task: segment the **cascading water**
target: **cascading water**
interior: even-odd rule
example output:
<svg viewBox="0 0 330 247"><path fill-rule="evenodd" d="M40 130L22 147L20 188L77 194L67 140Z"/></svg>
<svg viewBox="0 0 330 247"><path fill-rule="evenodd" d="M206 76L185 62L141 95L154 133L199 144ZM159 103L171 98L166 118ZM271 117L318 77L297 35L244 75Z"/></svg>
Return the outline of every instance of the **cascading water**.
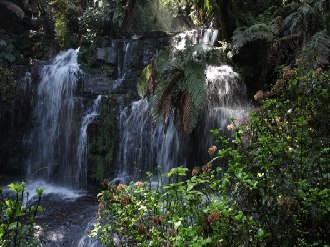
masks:
<svg viewBox="0 0 330 247"><path fill-rule="evenodd" d="M30 152L27 164L27 177L42 179L75 188L85 188L87 183L87 166L86 161L87 151L87 126L99 115L101 96L96 99L92 107L86 111L86 113L81 120L80 112L81 104L76 103L80 100L76 95L76 90L78 81L82 73L77 62L77 50L70 49L70 50L60 53L49 65L45 65L42 69L40 75L41 80L38 86L36 105L34 111L34 122L35 126L30 135L28 144ZM79 130L80 120L82 125Z"/></svg>
<svg viewBox="0 0 330 247"><path fill-rule="evenodd" d="M217 129L221 128L225 132L231 133L226 129L230 118L241 120L246 119L251 109L251 107L247 99L245 82L243 82L238 73L235 72L231 66L225 64L220 66L207 66L206 71L206 80L208 99L207 107L204 112L201 122L197 128L199 143L198 151L196 153L196 159L201 162L207 162L209 158L205 150L213 144L214 144L215 139L214 135L210 133L210 129Z"/></svg>
<svg viewBox="0 0 330 247"><path fill-rule="evenodd" d="M149 103L145 98L132 103L130 107L125 108L120 115L119 120L120 136L118 157L117 158L117 164L119 168L119 172L118 179L125 181L133 179L139 179L147 171L154 171L156 166L160 166L162 173L168 172L169 169L179 164L184 165L185 160L181 158L183 149L182 145L180 145L181 139L175 127L172 118L165 134L162 124L155 124L150 117L149 112Z"/></svg>
<svg viewBox="0 0 330 247"><path fill-rule="evenodd" d="M86 187L87 183L87 136L88 138L87 131L88 125L94 121L94 119L100 115L101 101L101 95L99 95L94 101L93 105L92 105L91 109L88 109L88 110L84 116L81 124L80 133L78 142L77 153L77 170L81 173L76 173L75 176L76 176L75 180L79 182L78 187Z"/></svg>
<svg viewBox="0 0 330 247"><path fill-rule="evenodd" d="M77 183L71 176L76 173L73 165L76 151L72 143L76 143L76 135L73 128L73 121L75 100L74 96L76 89L78 79L81 71L77 62L77 51L72 49L61 53L55 58L51 64L44 66L40 74L41 81L38 87L37 101L34 112L35 126L31 134L30 147L31 149L27 167L27 176L33 176L42 177L48 180L66 184L73 185Z"/></svg>
<svg viewBox="0 0 330 247"><path fill-rule="evenodd" d="M165 134L163 125L152 122L149 112L149 103L147 99L144 99L133 102L130 107L126 107L120 115L119 120L120 137L119 140L119 150L117 158L117 166L120 172L118 178L138 179L144 172L154 170L157 165L162 166L162 172L166 173L172 168L181 165L185 165L187 161L191 162L195 164L202 165L209 160L206 149L215 142L215 137L210 133L210 129L221 128L225 130L230 118L243 119L247 117L250 108L246 96L246 88L238 73L234 72L233 68L225 64L220 66L207 66L205 71L206 77L206 85L208 96L208 101L206 109L202 115L201 120L194 132L194 137L198 139L191 145L187 145L186 141L180 136L175 127L172 118ZM188 43L200 43L204 45L212 46L215 42L218 31L216 30L206 29L202 31L193 30L182 34L178 37L176 37L172 45L177 49L184 49Z"/></svg>

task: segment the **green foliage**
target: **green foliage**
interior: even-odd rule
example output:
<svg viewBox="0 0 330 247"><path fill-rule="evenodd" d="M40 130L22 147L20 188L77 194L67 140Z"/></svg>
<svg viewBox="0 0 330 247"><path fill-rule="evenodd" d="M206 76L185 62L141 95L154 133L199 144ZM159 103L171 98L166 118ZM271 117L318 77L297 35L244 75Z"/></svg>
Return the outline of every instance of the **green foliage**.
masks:
<svg viewBox="0 0 330 247"><path fill-rule="evenodd" d="M237 50L241 48L246 44L257 40L264 40L268 42L272 42L274 39L279 33L279 27L276 23L272 22L266 24L264 23L258 23L253 25L249 27L242 27L238 29L234 32L233 41L234 46Z"/></svg>
<svg viewBox="0 0 330 247"><path fill-rule="evenodd" d="M99 217L91 235L98 238L106 246L239 246L317 246L324 246L328 244L330 229L328 223L330 219L330 148L330 134L327 117L330 113L330 71L318 71L307 72L298 67L292 74L287 69L283 71L283 83L271 92L277 92L278 98L274 94L262 99L262 107L252 114L246 123L233 119L227 128L234 134L229 139L223 136L221 130L212 130L219 141L207 151L213 156L212 161L201 168L196 166L192 171L192 177L186 180L188 169L181 167L172 169L166 176L170 179L168 185L163 185L162 175L156 186L152 181L151 173L147 182L137 182L128 186L121 184L117 186L108 185L108 189L97 195L100 202ZM212 164L226 164L224 170L219 167L212 169Z"/></svg>
<svg viewBox="0 0 330 247"><path fill-rule="evenodd" d="M88 134L89 134L88 143L88 165L89 163L88 172L89 180L97 183L103 180L107 175L111 169L111 165L113 161L114 137L108 134L113 132L114 126L114 115L112 106L110 102L105 103L106 99L102 99L101 111L101 115L98 122L93 124L97 124L97 128L90 128Z"/></svg>
<svg viewBox="0 0 330 247"><path fill-rule="evenodd" d="M38 236L37 230L34 225L36 215L42 211L42 207L40 205L41 198L43 190L39 188L36 190L38 197L36 204L31 206L27 205L29 193L25 191L25 183L12 183L8 185L10 190L13 195L8 197L3 194L3 190L1 187L0 190L0 245L4 247L15 246L41 246L41 236Z"/></svg>
<svg viewBox="0 0 330 247"><path fill-rule="evenodd" d="M17 81L14 76L14 72L11 70L7 68L4 68L0 67L0 103L3 102L11 100L17 93Z"/></svg>
<svg viewBox="0 0 330 247"><path fill-rule="evenodd" d="M54 18L54 24L55 38L58 45L61 49L66 49L79 46L78 45L80 33L79 29L78 18L82 13L81 2L79 1L55 0L51 0L49 3L54 12L53 14Z"/></svg>
<svg viewBox="0 0 330 247"><path fill-rule="evenodd" d="M309 34L313 33L322 26L322 18L321 20L322 12L322 6L320 5L320 1L316 1L312 4L310 3L302 3L297 10L290 13L283 21L284 34L287 35L295 34L299 34L304 37L308 37Z"/></svg>
<svg viewBox="0 0 330 247"><path fill-rule="evenodd" d="M268 240L275 246L287 246L300 245L307 246L327 244L328 235L322 231L329 232L329 228L324 223L330 218L329 204L329 198L325 198L322 194L328 194L329 174L329 131L325 131L327 123L322 120L330 112L327 106L329 100L328 96L330 91L329 77L330 71L323 73L319 71L307 73L299 68L295 70L295 74L286 72L282 75L285 82L281 89L282 95L277 98L269 98L263 102L262 108L251 116L251 123L244 128L236 128L235 133L239 138L234 142L238 147L235 152L239 151L240 159L237 165L230 163L229 170L234 173L239 170L244 172L244 176L240 176L240 182L233 187L237 197L241 196L240 206L244 210L256 211L261 217L257 220L264 226L264 230L269 234ZM234 159L239 156L231 154ZM219 156L225 158L225 154Z"/></svg>
<svg viewBox="0 0 330 247"><path fill-rule="evenodd" d="M153 66L149 65L148 66L144 68L137 84L137 90L140 97L143 98L147 95L148 87L148 81L150 80L152 73L152 67Z"/></svg>
<svg viewBox="0 0 330 247"><path fill-rule="evenodd" d="M207 164L202 169L198 167L193 169L193 178L180 182L181 178L186 176L188 169L180 167L172 169L167 175L170 179L170 183L164 186L160 180L156 187L151 185L151 179L148 183L137 182L128 186L123 185L113 186L109 185L109 189L97 195L100 202L99 218L90 236L97 237L105 246L119 246L123 244L130 246L169 246L236 246L243 242L252 246L266 235L261 228L257 228L252 216L246 216L235 204L231 203L231 198L225 193L230 183L228 174L221 180L222 172L220 168L211 171L212 164ZM120 237L120 240L115 241L116 236Z"/></svg>
<svg viewBox="0 0 330 247"><path fill-rule="evenodd" d="M199 45L189 46L183 50L174 50L166 49L158 53L156 56L150 76L147 82L151 95L151 105L152 113L156 118L160 118L164 123L166 127L173 109L178 111L178 123L181 130L186 134L190 133L197 123L199 114L206 104L207 96L205 81L206 51Z"/></svg>
<svg viewBox="0 0 330 247"><path fill-rule="evenodd" d="M327 64L327 48L323 56L319 51L323 48L327 47L326 41L327 37L323 31L326 27L326 18L324 18L326 11L323 1L285 1L266 9L265 12L255 17L251 18L249 22L250 26L236 29L233 38L233 44L235 48L235 54L239 60L240 52L242 52L242 58L250 56L254 58L249 60L248 67L252 63L256 64L250 68L259 67L252 80L257 81L259 85L264 84L267 77L273 76L274 68L284 63L292 63L293 58L298 58L302 57L310 69L318 66ZM317 43L321 46L315 49ZM319 33L314 37L315 33Z"/></svg>
<svg viewBox="0 0 330 247"><path fill-rule="evenodd" d="M314 34L314 35L307 44L303 47L302 54L302 58L305 65L307 67L311 69L316 68L320 66L324 66L329 64L330 48L330 38L326 33L325 31L321 31Z"/></svg>

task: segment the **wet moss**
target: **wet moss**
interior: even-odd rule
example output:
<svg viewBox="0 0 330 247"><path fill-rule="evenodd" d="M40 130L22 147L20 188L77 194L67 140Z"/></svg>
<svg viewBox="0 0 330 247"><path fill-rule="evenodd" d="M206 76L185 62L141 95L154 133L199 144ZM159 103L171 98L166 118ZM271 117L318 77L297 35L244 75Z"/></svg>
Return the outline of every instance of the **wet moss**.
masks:
<svg viewBox="0 0 330 247"><path fill-rule="evenodd" d="M113 163L114 134L114 117L113 108L107 98L102 99L101 114L98 121L91 125L88 131L89 136L88 141L88 168L89 180L94 183L97 183L103 180L111 172L111 168Z"/></svg>

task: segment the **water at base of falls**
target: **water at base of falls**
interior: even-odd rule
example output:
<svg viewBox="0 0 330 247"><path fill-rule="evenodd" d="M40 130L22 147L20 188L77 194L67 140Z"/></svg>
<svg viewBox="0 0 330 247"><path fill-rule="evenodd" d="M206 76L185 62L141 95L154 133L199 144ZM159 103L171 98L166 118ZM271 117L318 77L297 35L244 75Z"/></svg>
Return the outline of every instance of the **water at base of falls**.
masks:
<svg viewBox="0 0 330 247"><path fill-rule="evenodd" d="M89 237L88 232L93 229L92 225L96 218L96 214L98 207L98 203L95 196L87 193L87 191L71 189L41 180L35 181L27 181L26 189L29 193L29 199L28 203L35 205L37 197L35 191L36 188L41 188L44 190L41 201L41 206L43 207L43 211L37 214L35 221L35 229L38 229L37 235L38 234L42 235L42 246L53 247L65 246L80 247L94 247L99 246L98 241Z"/></svg>

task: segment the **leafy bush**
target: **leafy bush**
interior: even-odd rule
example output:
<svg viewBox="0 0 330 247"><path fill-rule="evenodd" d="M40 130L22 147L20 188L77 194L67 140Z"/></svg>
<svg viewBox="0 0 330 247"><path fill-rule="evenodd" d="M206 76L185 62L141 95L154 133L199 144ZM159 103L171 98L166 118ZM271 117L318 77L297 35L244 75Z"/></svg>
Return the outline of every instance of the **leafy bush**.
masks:
<svg viewBox="0 0 330 247"><path fill-rule="evenodd" d="M3 194L3 190L1 187L0 190L0 246L6 247L9 246L40 246L40 236L36 235L37 231L34 225L35 218L38 213L42 211L42 207L40 206L41 196L44 190L40 189L36 190L38 197L36 205L28 206L27 204L29 193L24 191L25 187L25 183L12 183L8 185L10 191L15 195L7 197Z"/></svg>
<svg viewBox="0 0 330 247"><path fill-rule="evenodd" d="M328 223L330 219L330 147L330 134L327 117L330 113L330 71L322 72L321 68L315 71L307 72L300 68L294 69L285 67L278 81L269 92L258 92L255 98L261 102L261 106L246 123L232 119L227 128L234 135L229 139L222 136L221 130L213 130L219 141L207 151L214 156L210 163L193 169L191 178L184 180L188 169L180 167L172 169L168 175L169 185L163 185L161 180L153 186L150 173L148 182L136 182L136 184L112 186L98 195L100 204L98 221L91 235L100 239L105 245L154 246L307 246L324 246L328 244L330 229Z"/></svg>

